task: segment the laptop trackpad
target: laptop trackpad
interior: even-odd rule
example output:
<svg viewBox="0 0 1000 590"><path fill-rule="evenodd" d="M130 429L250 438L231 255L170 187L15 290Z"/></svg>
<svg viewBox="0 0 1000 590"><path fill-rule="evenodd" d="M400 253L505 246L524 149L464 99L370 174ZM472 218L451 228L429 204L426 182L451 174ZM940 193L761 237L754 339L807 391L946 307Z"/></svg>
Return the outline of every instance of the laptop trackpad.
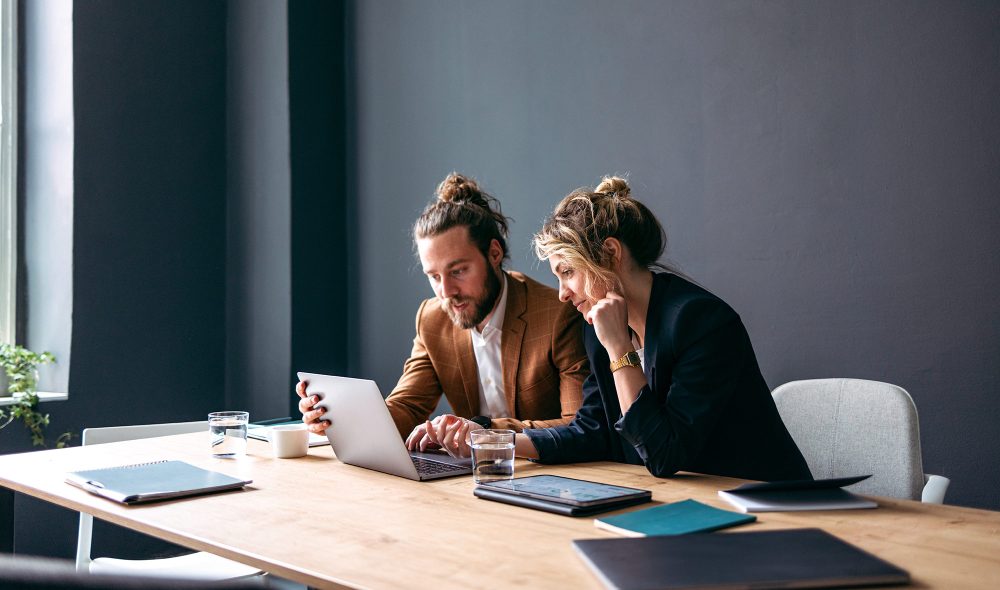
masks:
<svg viewBox="0 0 1000 590"><path fill-rule="evenodd" d="M445 452L438 450L428 451L423 452L415 451L409 453L411 457L448 464L462 466L472 468L472 462L471 457L463 458L458 458L452 457Z"/></svg>

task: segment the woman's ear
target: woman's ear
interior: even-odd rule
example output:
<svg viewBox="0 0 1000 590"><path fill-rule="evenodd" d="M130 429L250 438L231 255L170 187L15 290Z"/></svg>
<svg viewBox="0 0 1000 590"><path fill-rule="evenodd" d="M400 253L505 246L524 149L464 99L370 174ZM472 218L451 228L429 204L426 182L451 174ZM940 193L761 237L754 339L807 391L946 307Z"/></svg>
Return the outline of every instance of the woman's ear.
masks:
<svg viewBox="0 0 1000 590"><path fill-rule="evenodd" d="M606 239L603 243L604 250L608 253L610 265L612 270L617 271L621 270L624 255L623 244L617 238L611 237Z"/></svg>

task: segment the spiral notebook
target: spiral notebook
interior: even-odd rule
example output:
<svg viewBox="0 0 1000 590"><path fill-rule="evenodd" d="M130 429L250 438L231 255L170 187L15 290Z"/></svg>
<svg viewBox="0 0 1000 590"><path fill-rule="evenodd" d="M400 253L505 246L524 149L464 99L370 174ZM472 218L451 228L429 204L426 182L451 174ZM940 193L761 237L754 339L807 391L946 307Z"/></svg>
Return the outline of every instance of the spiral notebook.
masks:
<svg viewBox="0 0 1000 590"><path fill-rule="evenodd" d="M240 489L253 481L239 479L220 473L199 468L181 461L166 460L155 462L68 473L65 482L89 492L125 504L134 504Z"/></svg>

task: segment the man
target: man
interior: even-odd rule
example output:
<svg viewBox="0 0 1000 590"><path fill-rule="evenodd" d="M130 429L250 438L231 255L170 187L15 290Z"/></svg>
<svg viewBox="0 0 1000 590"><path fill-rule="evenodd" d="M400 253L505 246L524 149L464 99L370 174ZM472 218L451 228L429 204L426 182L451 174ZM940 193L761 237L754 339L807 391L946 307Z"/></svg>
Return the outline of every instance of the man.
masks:
<svg viewBox="0 0 1000 590"><path fill-rule="evenodd" d="M590 371L582 342L582 318L570 305L560 302L556 291L516 272L505 272L507 220L500 212L499 203L469 178L452 173L437 188L437 200L428 205L414 225L414 238L421 264L436 297L424 301L418 308L413 349L398 383L385 402L410 450L439 446L447 425L462 436L474 428L542 428L570 423L582 401L582 382ZM323 410L313 408L318 399L305 394L306 383L300 382L296 388L304 421L315 433L323 433L330 423L320 420ZM454 413L428 421L443 393Z"/></svg>

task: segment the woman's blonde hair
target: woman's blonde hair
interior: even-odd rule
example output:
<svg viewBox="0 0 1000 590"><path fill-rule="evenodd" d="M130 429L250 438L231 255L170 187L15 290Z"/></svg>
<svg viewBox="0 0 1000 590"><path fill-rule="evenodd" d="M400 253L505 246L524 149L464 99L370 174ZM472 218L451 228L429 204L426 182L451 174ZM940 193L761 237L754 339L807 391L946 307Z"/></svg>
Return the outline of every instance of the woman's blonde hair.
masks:
<svg viewBox="0 0 1000 590"><path fill-rule="evenodd" d="M561 256L568 266L584 274L584 295L593 299L598 297L598 287L621 292L621 283L613 271L610 252L605 246L605 240L614 237L625 245L638 266L651 268L662 266L657 262L666 247L666 235L661 224L645 205L631 197L631 190L626 180L616 176L605 176L594 190L583 188L574 190L560 202L533 239L534 251L541 261L555 255Z"/></svg>

